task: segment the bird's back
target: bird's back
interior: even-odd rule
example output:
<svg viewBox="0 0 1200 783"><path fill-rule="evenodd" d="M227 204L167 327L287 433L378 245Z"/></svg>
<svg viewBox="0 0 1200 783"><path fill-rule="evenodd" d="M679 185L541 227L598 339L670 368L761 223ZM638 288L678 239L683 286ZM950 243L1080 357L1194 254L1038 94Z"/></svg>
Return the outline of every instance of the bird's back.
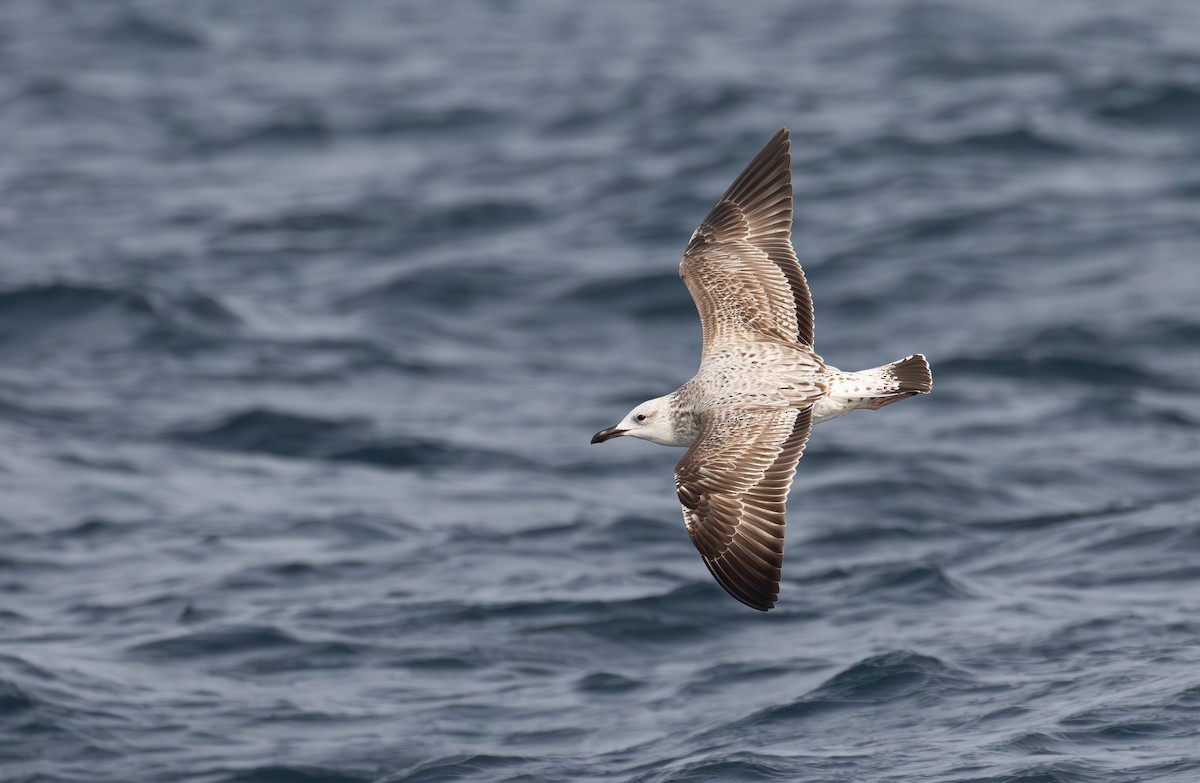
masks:
<svg viewBox="0 0 1200 783"><path fill-rule="evenodd" d="M813 404L825 394L825 384L821 381L826 367L810 347L796 343L764 340L732 341L716 346L705 355L697 373L681 390L692 407L699 411L726 405L750 408L800 407Z"/></svg>

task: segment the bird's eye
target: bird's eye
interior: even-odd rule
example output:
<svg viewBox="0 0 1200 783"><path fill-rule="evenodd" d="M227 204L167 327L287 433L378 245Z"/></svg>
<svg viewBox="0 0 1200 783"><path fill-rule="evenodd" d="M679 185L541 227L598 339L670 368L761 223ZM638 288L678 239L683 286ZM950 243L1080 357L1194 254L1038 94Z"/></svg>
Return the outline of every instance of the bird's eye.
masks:
<svg viewBox="0 0 1200 783"><path fill-rule="evenodd" d="M639 414L636 416L636 420L640 422L645 421L647 415L643 414Z"/></svg>

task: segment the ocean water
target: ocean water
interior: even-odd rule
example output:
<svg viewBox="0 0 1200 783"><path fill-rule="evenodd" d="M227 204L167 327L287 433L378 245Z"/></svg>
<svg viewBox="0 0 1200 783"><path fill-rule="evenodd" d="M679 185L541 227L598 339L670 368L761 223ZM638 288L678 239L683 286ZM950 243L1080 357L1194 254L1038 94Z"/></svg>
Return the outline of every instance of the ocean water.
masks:
<svg viewBox="0 0 1200 783"><path fill-rule="evenodd" d="M1061 783L1200 780L1200 7L1191 0L951 2L920 0L635 3L154 0L5 0L0 9L0 778L6 782L367 783L621 781ZM779 607L765 616L734 602L712 581L684 532L671 476L680 451L624 440L592 447L591 434L690 377L698 362L699 325L676 265L690 232L731 180L780 126L792 128L797 250L815 293L818 349L829 362L853 370L923 351L934 366L935 394L817 427L790 498L788 556Z"/></svg>

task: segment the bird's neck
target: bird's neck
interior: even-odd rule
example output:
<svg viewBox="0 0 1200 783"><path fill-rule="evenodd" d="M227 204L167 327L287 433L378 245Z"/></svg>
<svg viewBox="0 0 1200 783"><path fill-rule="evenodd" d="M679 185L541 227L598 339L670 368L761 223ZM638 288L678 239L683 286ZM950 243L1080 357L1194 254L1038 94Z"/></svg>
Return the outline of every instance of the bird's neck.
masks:
<svg viewBox="0 0 1200 783"><path fill-rule="evenodd" d="M699 416L694 413L694 408L684 400L678 399L682 389L669 396L668 419L672 425L669 440L663 441L663 445L682 447L690 447L699 435L700 425Z"/></svg>

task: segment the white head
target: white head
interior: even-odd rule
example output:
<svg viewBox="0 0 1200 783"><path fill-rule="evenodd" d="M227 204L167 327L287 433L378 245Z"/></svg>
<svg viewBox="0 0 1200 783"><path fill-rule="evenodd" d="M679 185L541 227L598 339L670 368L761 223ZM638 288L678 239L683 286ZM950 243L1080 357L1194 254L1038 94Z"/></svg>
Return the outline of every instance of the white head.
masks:
<svg viewBox="0 0 1200 783"><path fill-rule="evenodd" d="M670 401L671 394L644 402L636 407L618 424L596 433L591 440L592 444L600 443L622 435L626 435L646 440L657 444L671 446L688 445L690 441L682 442L675 430Z"/></svg>

